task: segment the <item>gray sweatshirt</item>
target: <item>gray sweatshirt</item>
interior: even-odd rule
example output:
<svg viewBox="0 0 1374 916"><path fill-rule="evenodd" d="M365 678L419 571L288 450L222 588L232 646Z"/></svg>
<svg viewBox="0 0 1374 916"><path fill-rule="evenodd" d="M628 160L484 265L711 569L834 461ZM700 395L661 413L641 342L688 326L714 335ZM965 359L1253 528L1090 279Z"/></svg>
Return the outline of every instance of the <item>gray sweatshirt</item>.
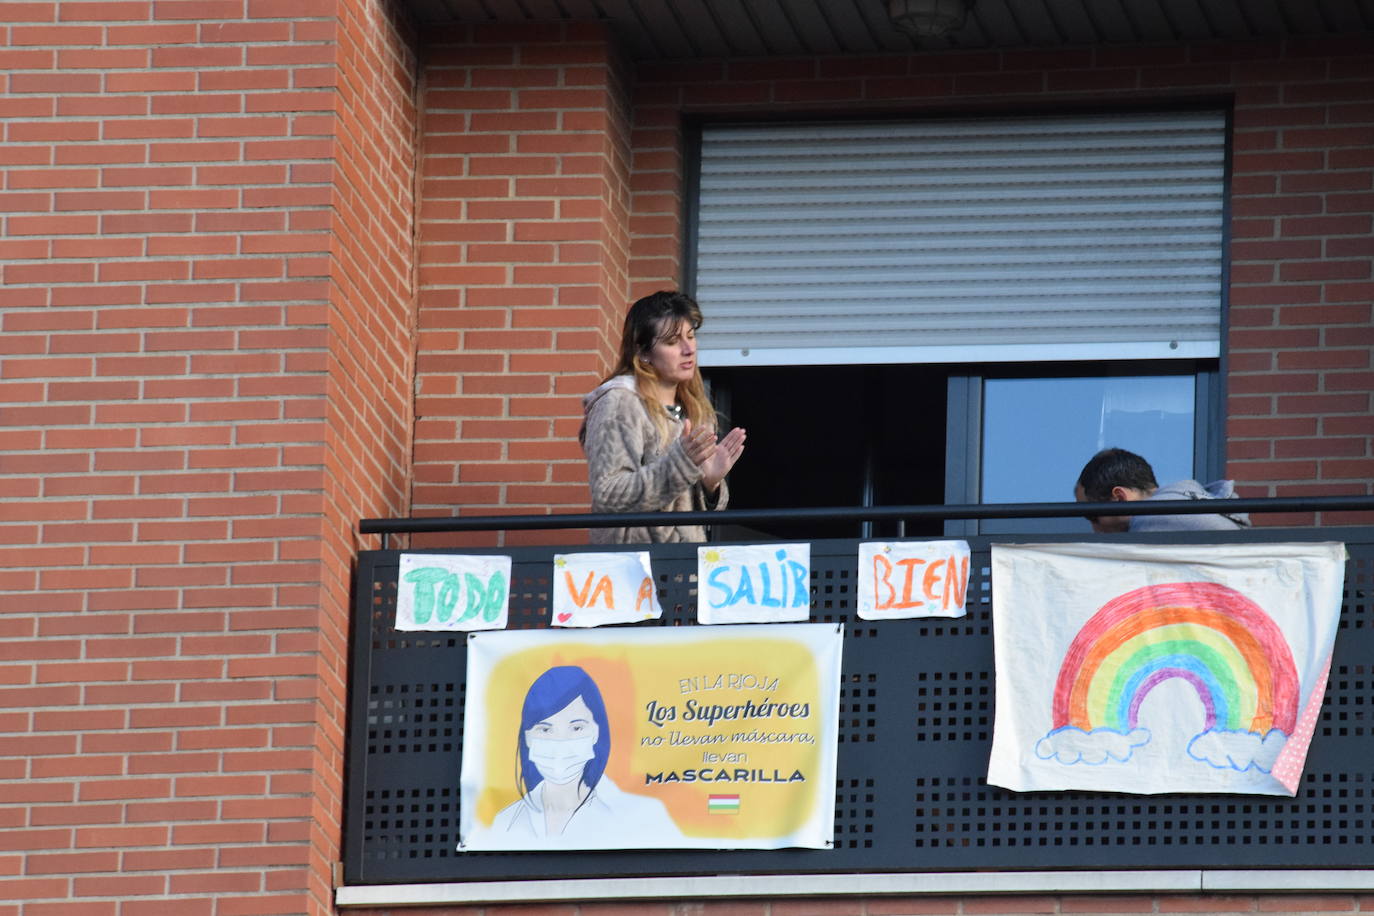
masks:
<svg viewBox="0 0 1374 916"><path fill-rule="evenodd" d="M599 512L684 511L725 508L729 497L724 480L716 494L707 494L702 485L702 470L687 455L681 443L682 421L667 418L670 436L665 447L660 431L637 394L633 377L626 375L611 378L582 398L585 418L584 449L587 454L592 511ZM591 543L633 543L705 541L705 526L679 526L591 529Z"/></svg>
<svg viewBox="0 0 1374 916"><path fill-rule="evenodd" d="M1131 532L1196 530L1233 530L1251 527L1248 515L1244 513L1222 513L1214 514L1134 516L1130 518L1129 528ZM1159 487L1148 499L1153 500L1220 500L1237 498L1232 480L1215 481L1204 486L1193 480L1185 480Z"/></svg>

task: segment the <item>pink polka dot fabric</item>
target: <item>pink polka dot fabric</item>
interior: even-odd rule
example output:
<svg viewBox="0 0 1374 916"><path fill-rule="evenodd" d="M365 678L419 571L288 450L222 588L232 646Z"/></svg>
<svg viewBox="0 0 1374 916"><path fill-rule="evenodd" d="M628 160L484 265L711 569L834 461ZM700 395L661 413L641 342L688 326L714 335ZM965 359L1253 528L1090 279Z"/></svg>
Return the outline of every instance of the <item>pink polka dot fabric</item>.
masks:
<svg viewBox="0 0 1374 916"><path fill-rule="evenodd" d="M1294 732L1288 739L1278 756L1272 774L1291 794L1296 795L1310 742L1319 716L1329 674L1330 662L1329 656L1305 705Z"/></svg>

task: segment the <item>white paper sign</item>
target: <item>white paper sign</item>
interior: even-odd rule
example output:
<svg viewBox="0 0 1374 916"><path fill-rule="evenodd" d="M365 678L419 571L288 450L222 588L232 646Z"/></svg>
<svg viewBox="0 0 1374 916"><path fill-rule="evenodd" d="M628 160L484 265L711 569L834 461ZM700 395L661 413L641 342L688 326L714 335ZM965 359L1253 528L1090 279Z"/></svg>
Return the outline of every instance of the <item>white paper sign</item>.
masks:
<svg viewBox="0 0 1374 916"><path fill-rule="evenodd" d="M1295 795L1320 707L1340 612L1346 551L1340 543L1278 543L1182 545L1082 543L992 546L996 713L988 782L1017 791L1078 790L1145 794L1204 792Z"/></svg>
<svg viewBox="0 0 1374 916"><path fill-rule="evenodd" d="M553 625L565 627L589 627L661 618L662 612L658 599L648 551L562 554L554 554L552 615Z"/></svg>
<svg viewBox="0 0 1374 916"><path fill-rule="evenodd" d="M508 616L511 560L510 556L433 554L401 554L399 565L395 629L405 631L468 631L506 628Z"/></svg>
<svg viewBox="0 0 1374 916"><path fill-rule="evenodd" d="M866 542L859 544L857 614L861 619L878 620L923 617L964 617L970 555L968 542L961 540L938 540L934 541Z"/></svg>
<svg viewBox="0 0 1374 916"><path fill-rule="evenodd" d="M698 621L703 624L802 622L809 620L811 602L810 585L810 543L795 544L715 545L698 548Z"/></svg>

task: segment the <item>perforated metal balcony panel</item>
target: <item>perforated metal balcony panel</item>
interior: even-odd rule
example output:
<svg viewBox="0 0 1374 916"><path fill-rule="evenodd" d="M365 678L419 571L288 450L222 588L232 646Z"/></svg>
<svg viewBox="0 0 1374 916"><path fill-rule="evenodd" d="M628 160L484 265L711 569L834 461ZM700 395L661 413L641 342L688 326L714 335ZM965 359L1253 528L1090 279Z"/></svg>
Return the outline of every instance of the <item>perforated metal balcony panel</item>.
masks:
<svg viewBox="0 0 1374 916"><path fill-rule="evenodd" d="M1374 864L1373 737L1370 718L1374 665L1374 529L1254 530L1232 540L1347 540L1350 553L1340 628L1323 712L1297 797L1198 795L1145 796L1078 792L1017 794L985 784L995 702L987 539L975 539L966 619L863 622L852 613L857 541L819 541L812 544L813 621L840 621L844 635L833 850L530 853L457 853L465 646L462 635L402 633L393 630L398 551L360 554L357 574L347 783L346 880L350 885L543 877L956 871L981 869L1364 868ZM493 550L513 556L510 622L512 628L547 627L551 555L563 547ZM652 557L665 617L654 626L694 626L696 557L694 545L655 545ZM1207 542L1208 532L1170 535L1170 541Z"/></svg>

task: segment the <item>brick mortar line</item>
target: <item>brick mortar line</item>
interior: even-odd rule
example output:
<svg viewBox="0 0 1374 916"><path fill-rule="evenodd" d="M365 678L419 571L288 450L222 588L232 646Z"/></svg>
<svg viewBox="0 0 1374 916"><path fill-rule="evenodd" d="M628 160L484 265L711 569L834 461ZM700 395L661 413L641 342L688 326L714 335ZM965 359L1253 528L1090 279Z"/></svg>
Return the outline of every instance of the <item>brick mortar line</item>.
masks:
<svg viewBox="0 0 1374 916"><path fill-rule="evenodd" d="M205 325L153 327L27 331L5 330L5 336L40 336L45 338L102 337L126 334L142 337L158 334L195 333L287 333L295 331L327 331L329 326L320 324L295 325L282 323L275 325ZM277 354L282 355L316 354L333 352L329 346L301 345L283 347L236 347L232 349L161 350L107 351L29 354L9 354L2 358L6 361L23 357L35 359L103 358L118 359L133 357L147 358ZM99 376L99 380L153 379L162 380L175 378L188 379L260 378L281 376L320 375L327 369L293 370L282 369L277 371L225 371L201 373L136 374ZM95 380L88 376L48 376L29 380L50 383ZM181 403L192 400L215 400L210 398L163 397L149 400L155 402ZM283 397L318 397L318 395L283 395ZM25 380L4 377L0 381L21 381ZM87 403L90 399L80 399L78 403ZM123 399L111 398L112 403ZM119 306L103 306L107 309Z"/></svg>
<svg viewBox="0 0 1374 916"><path fill-rule="evenodd" d="M174 254L155 254L104 257L95 255L84 257L38 258L9 261L10 266L18 264L54 263L64 265L80 265L89 263L138 264L161 262L190 265L199 262L228 263L247 260L281 260L285 261L319 257L330 253L328 247L317 250L245 252L231 254L209 253ZM199 238L202 234L192 231L167 235L130 234L113 235L9 236L10 240L27 239L51 242L58 241L96 240L108 238ZM178 282L209 282L213 281L252 282L257 279L275 279L275 274L258 277L159 279L109 281L93 280L88 282L99 284L172 284ZM329 240L330 234L312 231L300 235L304 238ZM7 283L14 288L36 286L50 288L53 283ZM293 276L292 279L328 278L328 273ZM297 235L290 232L282 233L268 232L263 235ZM80 285L80 282L67 281L62 285ZM218 238L239 238L236 234Z"/></svg>
<svg viewBox="0 0 1374 916"><path fill-rule="evenodd" d="M47 217L51 218L96 216L161 218L190 217L202 219L287 216L332 212L337 208L327 203L302 203L260 207L248 205L219 206L215 205L165 207L148 204L136 207L84 208L7 211L1 217ZM254 238L273 236L300 238L328 237L329 230L315 227L293 228L287 225L264 227L248 225L242 227L210 229L185 229L165 228L87 233L12 235L11 240L38 239L62 240L73 238L167 238L180 239L203 236L217 240L245 237ZM316 192L330 189L332 185L288 180L277 184L205 184L80 187L52 188L33 191L15 191L21 194L35 193L55 196L92 194L115 195L123 193L146 194L173 194L217 192L242 193L295 191ZM269 163L269 165L312 165L316 162ZM280 252L268 251L261 254L295 254L291 251Z"/></svg>
<svg viewBox="0 0 1374 916"><path fill-rule="evenodd" d="M116 76L160 74L266 72L278 71L294 73L340 69L337 64L316 62L223 64L201 67L192 65L176 66L158 65L150 61L146 67L125 66L53 67L13 69L5 71L11 75L34 76L54 75L71 76ZM196 90L214 95L225 94L276 92L335 91L337 86L315 86L262 88L254 87ZM25 92L11 90L3 96L9 98L56 97L88 95L86 90L64 90ZM120 97L133 96L159 97L186 94L182 91L167 89L140 89L136 90L113 90L108 93ZM109 46L64 46L38 49L75 52L109 50ZM166 46L191 51L226 47L222 45L203 46L179 44ZM28 46L4 45L5 50L32 49ZM283 47L299 47L297 43L281 43ZM317 43L306 47L328 47ZM134 47L129 50L148 50ZM259 47L251 45L238 47ZM564 88L553 86L544 88Z"/></svg>
<svg viewBox="0 0 1374 916"><path fill-rule="evenodd" d="M33 505L53 503L71 504L122 503L128 501L181 500L245 500L260 496L315 496L328 490L322 486L304 488L296 487L252 490L170 490L164 493L82 493L71 496L45 496L32 500ZM122 476L140 479L192 475L237 474L313 474L321 468L307 464L288 464L263 470L246 468L194 471L171 471L166 468L143 472L122 472ZM97 525L104 522L118 522L118 518L105 519L6 519L0 526L29 525ZM72 471L53 474L46 472L40 477L57 481L83 481L97 475L105 479L121 477L121 471ZM51 453L84 455L108 451L113 449L45 449L44 452L11 452L10 455L47 455ZM220 518L314 518L305 512L284 515L273 511L271 515L225 515ZM122 518L136 522L156 522L146 516L134 515ZM32 474L15 474L16 478L38 477ZM208 515L194 515L187 519L213 518Z"/></svg>

